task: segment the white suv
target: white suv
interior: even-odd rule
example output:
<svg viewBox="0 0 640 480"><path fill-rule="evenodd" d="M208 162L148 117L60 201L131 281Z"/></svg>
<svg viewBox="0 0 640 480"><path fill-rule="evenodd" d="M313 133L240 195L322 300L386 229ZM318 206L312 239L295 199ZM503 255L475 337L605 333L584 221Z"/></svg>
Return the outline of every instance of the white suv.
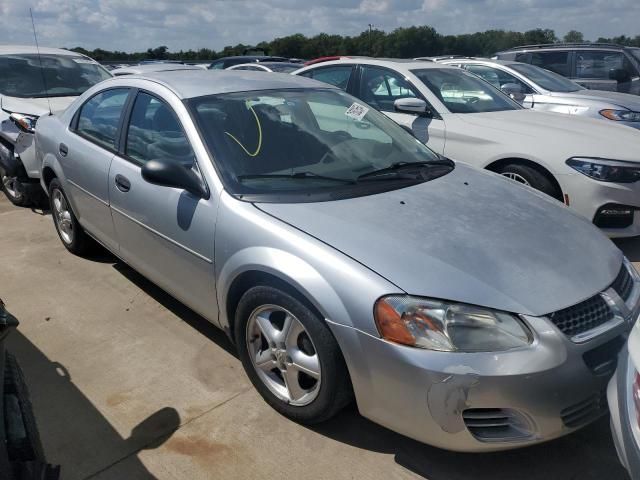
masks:
<svg viewBox="0 0 640 480"><path fill-rule="evenodd" d="M294 73L339 86L396 121L437 152L452 159L490 170L537 189L567 204L596 224L612 237L640 235L640 174L640 132L634 129L593 119L537 111L526 109L484 80L459 68L428 62L358 58L324 62L300 69Z"/></svg>

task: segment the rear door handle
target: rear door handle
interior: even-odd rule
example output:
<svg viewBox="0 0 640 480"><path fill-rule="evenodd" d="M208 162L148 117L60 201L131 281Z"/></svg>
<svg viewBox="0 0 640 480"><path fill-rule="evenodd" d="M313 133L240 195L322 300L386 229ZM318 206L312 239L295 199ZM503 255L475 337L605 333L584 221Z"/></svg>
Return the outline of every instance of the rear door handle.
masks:
<svg viewBox="0 0 640 480"><path fill-rule="evenodd" d="M125 177L119 174L115 176L115 184L118 189L122 192L127 192L130 190L131 186L130 181Z"/></svg>
<svg viewBox="0 0 640 480"><path fill-rule="evenodd" d="M64 143L60 143L59 146L59 153L62 155L60 156L66 157L68 153L68 148Z"/></svg>

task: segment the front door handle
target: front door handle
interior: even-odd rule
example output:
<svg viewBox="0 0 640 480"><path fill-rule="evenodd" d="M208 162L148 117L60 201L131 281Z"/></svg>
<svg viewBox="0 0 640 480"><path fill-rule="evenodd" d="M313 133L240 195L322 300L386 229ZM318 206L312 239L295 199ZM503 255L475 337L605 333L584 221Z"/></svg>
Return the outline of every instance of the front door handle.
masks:
<svg viewBox="0 0 640 480"><path fill-rule="evenodd" d="M64 143L60 143L59 146L59 152L61 156L66 157L68 153L68 148Z"/></svg>
<svg viewBox="0 0 640 480"><path fill-rule="evenodd" d="M122 192L127 192L130 190L131 186L130 181L125 177L119 174L115 176L115 184L118 189Z"/></svg>

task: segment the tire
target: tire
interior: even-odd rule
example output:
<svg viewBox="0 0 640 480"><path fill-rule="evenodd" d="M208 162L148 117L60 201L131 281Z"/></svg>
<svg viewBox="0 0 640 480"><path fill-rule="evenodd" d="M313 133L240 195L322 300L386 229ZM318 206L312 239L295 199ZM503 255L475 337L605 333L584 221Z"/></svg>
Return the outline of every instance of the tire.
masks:
<svg viewBox="0 0 640 480"><path fill-rule="evenodd" d="M518 163L514 163L504 166L499 172L500 174L515 181L528 185L535 189L540 191L556 199L561 200L561 192L559 192L557 187L550 178L538 170L530 166Z"/></svg>
<svg viewBox="0 0 640 480"><path fill-rule="evenodd" d="M352 389L346 365L336 340L323 320L299 300L281 290L268 286L257 286L248 290L241 298L236 311L234 329L236 343L244 369L256 389L270 406L283 415L299 423L308 424L318 423L329 419L349 403L352 397ZM256 319L260 316L263 322L271 320L272 333L282 335L287 315L292 317L286 349L274 350L269 347L263 328L255 328L260 324ZM255 357L268 358L271 354L271 363L265 361L262 365L269 365L261 369L254 365ZM296 364L308 366L310 371L317 371L318 379L299 370ZM286 388L285 378L295 378L292 389ZM284 391L298 393L305 392L302 396L289 394ZM284 390L278 384L284 383ZM266 370L273 365L271 372Z"/></svg>
<svg viewBox="0 0 640 480"><path fill-rule="evenodd" d="M0 182L1 188L5 195L12 204L19 207L26 207L31 204L31 200L27 194L23 192L17 176L8 176L4 170L5 169L0 168Z"/></svg>
<svg viewBox="0 0 640 480"><path fill-rule="evenodd" d="M72 253L79 256L86 256L93 249L94 243L81 226L72 210L67 198L58 179L54 178L49 185L49 196L50 208L56 230L60 239L67 250Z"/></svg>
<svg viewBox="0 0 640 480"><path fill-rule="evenodd" d="M4 387L5 425L8 426L6 444L9 457L12 462L22 462L45 461L43 450L33 411L27 386L21 369L13 355L7 353L5 366Z"/></svg>

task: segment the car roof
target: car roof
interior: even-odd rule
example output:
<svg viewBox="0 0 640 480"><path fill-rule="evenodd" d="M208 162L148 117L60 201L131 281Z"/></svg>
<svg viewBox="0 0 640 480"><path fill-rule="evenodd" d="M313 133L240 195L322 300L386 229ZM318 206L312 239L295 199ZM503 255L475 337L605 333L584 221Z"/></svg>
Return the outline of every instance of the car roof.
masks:
<svg viewBox="0 0 640 480"><path fill-rule="evenodd" d="M117 68L111 71L112 74L116 76L121 75L137 75L154 72L165 71L190 70L203 70L199 67L173 63L146 63L148 64L134 65Z"/></svg>
<svg viewBox="0 0 640 480"><path fill-rule="evenodd" d="M386 58L360 57L355 57L353 58L340 58L342 59L318 63L305 67L305 69L319 68L324 66L346 64L365 64L390 67L392 68L409 70L415 68L423 69L430 68L455 68L448 65L440 63L427 61L408 59Z"/></svg>
<svg viewBox="0 0 640 480"><path fill-rule="evenodd" d="M494 59L479 57L463 57L459 58L440 60L435 63L447 64L446 65L452 64L473 63L499 64L498 65L508 66L523 63L512 60L506 60Z"/></svg>
<svg viewBox="0 0 640 480"><path fill-rule="evenodd" d="M83 55L69 50L45 47L40 47L38 50L35 46L25 45L0 45L0 55L25 54L35 54L39 53L45 55L63 55L79 57L86 57Z"/></svg>
<svg viewBox="0 0 640 480"><path fill-rule="evenodd" d="M103 81L100 85L105 85L126 80L145 80L160 84L172 90L179 98L184 99L217 94L249 91L306 88L338 89L330 85L310 79L287 74L240 70L204 70L199 68L191 70L177 70L147 73L142 75L132 75L116 77L112 79Z"/></svg>
<svg viewBox="0 0 640 480"><path fill-rule="evenodd" d="M581 49L623 50L626 49L635 47L628 47L624 45L609 43L594 43L585 42L581 43L565 43L543 44L526 45L514 47L504 50L498 53L516 52L521 51L544 50Z"/></svg>

